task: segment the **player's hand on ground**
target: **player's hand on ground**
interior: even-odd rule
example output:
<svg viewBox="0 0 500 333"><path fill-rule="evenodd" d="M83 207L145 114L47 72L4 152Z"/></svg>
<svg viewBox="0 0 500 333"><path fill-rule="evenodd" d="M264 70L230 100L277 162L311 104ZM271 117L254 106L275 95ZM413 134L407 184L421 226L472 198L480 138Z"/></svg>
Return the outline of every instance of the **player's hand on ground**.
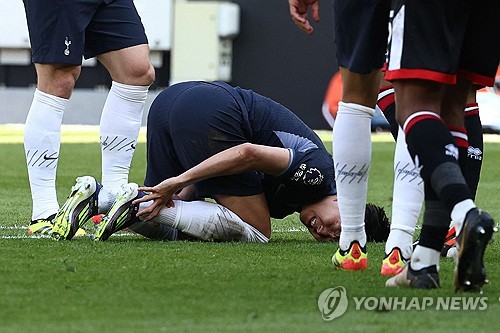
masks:
<svg viewBox="0 0 500 333"><path fill-rule="evenodd" d="M319 14L319 0L289 0L289 8L291 17L293 21L299 28L305 32L310 35L314 32L314 28L311 25L308 19L308 8L311 7L311 17L315 22L319 22L320 19Z"/></svg>
<svg viewBox="0 0 500 333"><path fill-rule="evenodd" d="M143 202L152 201L154 202L148 207L139 211L137 214L138 217L144 216L144 223L152 219L157 216L162 208L167 207L174 207L173 197L178 190L178 186L173 177L165 180L157 185L153 187L139 187L139 190L149 193L141 198L140 198L133 201L133 204L138 204Z"/></svg>

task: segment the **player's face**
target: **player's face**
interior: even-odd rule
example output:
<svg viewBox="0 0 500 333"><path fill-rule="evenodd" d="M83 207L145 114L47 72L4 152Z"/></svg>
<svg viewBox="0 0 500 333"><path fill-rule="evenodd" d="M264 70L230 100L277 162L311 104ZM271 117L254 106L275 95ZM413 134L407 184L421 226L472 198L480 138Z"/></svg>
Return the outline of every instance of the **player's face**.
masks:
<svg viewBox="0 0 500 333"><path fill-rule="evenodd" d="M335 195L331 195L324 198L319 201L304 207L303 208L300 214L300 218L302 222L308 229L315 239L319 241L338 241L340 236L340 216L338 208L337 198Z"/></svg>

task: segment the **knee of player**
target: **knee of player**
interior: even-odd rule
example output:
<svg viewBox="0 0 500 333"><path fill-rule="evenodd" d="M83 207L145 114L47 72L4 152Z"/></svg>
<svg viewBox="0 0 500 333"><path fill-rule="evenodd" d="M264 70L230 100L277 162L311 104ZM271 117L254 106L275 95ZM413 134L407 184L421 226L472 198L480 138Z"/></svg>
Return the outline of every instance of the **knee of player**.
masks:
<svg viewBox="0 0 500 333"><path fill-rule="evenodd" d="M130 68L129 79L133 85L150 86L154 82L155 78L155 69L149 61L141 62Z"/></svg>
<svg viewBox="0 0 500 333"><path fill-rule="evenodd" d="M78 66L73 68L67 68L53 71L47 74L38 75L38 82L37 86L40 91L59 97L64 98L68 98L70 97L80 73L80 69Z"/></svg>
<svg viewBox="0 0 500 333"><path fill-rule="evenodd" d="M147 70L145 71L144 78L146 84L144 85L151 85L155 80L155 69L151 63L150 62L148 67L147 65Z"/></svg>

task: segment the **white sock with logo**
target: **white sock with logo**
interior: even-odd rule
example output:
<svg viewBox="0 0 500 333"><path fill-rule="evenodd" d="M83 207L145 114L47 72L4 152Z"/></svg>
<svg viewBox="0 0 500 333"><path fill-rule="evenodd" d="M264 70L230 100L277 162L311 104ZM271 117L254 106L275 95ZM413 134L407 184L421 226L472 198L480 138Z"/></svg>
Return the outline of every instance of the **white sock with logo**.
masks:
<svg viewBox="0 0 500 333"><path fill-rule="evenodd" d="M32 103L25 123L24 140L24 146L31 192L33 203L32 220L46 218L58 211L59 207L57 199L55 184L60 147L60 139L61 127L64 111L69 100L48 94L36 89Z"/></svg>
<svg viewBox="0 0 500 333"><path fill-rule="evenodd" d="M385 246L385 251L387 255L395 247L401 248L403 258L410 259L413 248L413 237L416 224L419 218L424 198L424 184L419 172L410 156L405 139L405 135L403 130L399 127L394 159L394 183L392 213L391 230Z"/></svg>
<svg viewBox="0 0 500 333"><path fill-rule="evenodd" d="M333 156L335 167L339 209L341 217L341 225L342 231L340 236L339 245L342 250L347 250L353 240L358 240L361 246L366 246L366 237L364 225L364 217L367 193L369 171L371 159L371 120L375 112L374 109L357 104L340 102L334 126L333 137Z"/></svg>
<svg viewBox="0 0 500 333"><path fill-rule="evenodd" d="M197 201L187 202L178 200L174 200L175 207L169 208L163 208L158 215L150 222L157 222L167 225L195 238L206 241L232 241L251 242L266 243L270 240L254 227L242 221L240 217L230 210L221 205L209 202L201 201ZM140 204L140 210L150 206L150 202Z"/></svg>
<svg viewBox="0 0 500 333"><path fill-rule="evenodd" d="M121 185L128 183L128 178L130 167L142 121L142 117L149 86L134 86L118 83L113 81L101 115L100 129L102 160L102 183L109 192L116 192L120 190Z"/></svg>

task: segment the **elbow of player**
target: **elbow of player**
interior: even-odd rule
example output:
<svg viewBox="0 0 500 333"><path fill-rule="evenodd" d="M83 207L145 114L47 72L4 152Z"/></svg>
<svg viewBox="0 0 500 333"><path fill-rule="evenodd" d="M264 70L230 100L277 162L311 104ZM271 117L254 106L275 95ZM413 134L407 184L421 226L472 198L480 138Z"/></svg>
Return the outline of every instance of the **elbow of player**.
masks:
<svg viewBox="0 0 500 333"><path fill-rule="evenodd" d="M245 143L240 145L238 150L239 158L240 162L244 165L253 165L259 159L255 145L254 145L250 143Z"/></svg>

